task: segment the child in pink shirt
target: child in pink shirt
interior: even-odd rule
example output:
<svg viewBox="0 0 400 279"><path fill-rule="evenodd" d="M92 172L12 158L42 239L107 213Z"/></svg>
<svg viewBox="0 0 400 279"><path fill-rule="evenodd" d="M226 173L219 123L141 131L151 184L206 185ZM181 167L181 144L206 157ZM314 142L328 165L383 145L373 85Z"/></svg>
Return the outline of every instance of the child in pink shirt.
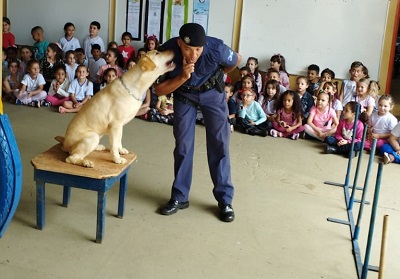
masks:
<svg viewBox="0 0 400 279"><path fill-rule="evenodd" d="M336 132L336 128L339 122L334 109L330 107L330 103L331 95L323 91L318 93L316 105L311 108L309 118L308 116L307 122L304 126L304 130L306 134L314 138L318 139L322 141L328 136L332 135Z"/></svg>

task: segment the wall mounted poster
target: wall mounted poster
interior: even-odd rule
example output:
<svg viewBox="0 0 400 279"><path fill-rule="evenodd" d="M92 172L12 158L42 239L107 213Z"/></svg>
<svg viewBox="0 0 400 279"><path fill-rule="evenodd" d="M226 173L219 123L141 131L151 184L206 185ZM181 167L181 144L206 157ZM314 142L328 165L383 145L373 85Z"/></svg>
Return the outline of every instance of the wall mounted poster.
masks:
<svg viewBox="0 0 400 279"><path fill-rule="evenodd" d="M205 30L206 34L208 33L208 22L210 7L209 9L210 1L211 0L194 0L193 3L193 22L202 25Z"/></svg>
<svg viewBox="0 0 400 279"><path fill-rule="evenodd" d="M166 35L167 39L179 36L179 30L182 25L186 23L187 23L188 13L188 0L168 0L168 13L167 26Z"/></svg>
<svg viewBox="0 0 400 279"><path fill-rule="evenodd" d="M128 0L127 3L127 7L126 26L126 30L131 33L132 36L134 40L140 40L141 34L141 27L142 15L141 11L142 11L143 0Z"/></svg>
<svg viewBox="0 0 400 279"><path fill-rule="evenodd" d="M147 0L146 3L146 10L145 31L145 35L152 36L156 36L159 40L160 43L162 43L163 30L164 14L164 10L165 4L164 0Z"/></svg>

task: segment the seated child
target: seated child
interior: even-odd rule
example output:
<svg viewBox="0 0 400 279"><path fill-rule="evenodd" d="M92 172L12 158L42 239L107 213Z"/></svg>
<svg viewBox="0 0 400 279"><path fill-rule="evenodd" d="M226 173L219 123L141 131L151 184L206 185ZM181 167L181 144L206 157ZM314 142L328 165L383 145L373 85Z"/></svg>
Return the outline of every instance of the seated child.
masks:
<svg viewBox="0 0 400 279"><path fill-rule="evenodd" d="M327 136L333 135L336 131L337 126L339 121L334 110L330 105L331 100L330 100L332 96L328 93L321 91L317 97L316 105L311 108L309 116L307 120L307 124L304 125L304 129L305 133L311 137L319 140L324 141Z"/></svg>
<svg viewBox="0 0 400 279"><path fill-rule="evenodd" d="M21 76L24 76L27 72L27 66L28 62L32 59L33 55L31 48L28 46L25 45L20 47L20 55L21 59L20 66L20 72Z"/></svg>
<svg viewBox="0 0 400 279"><path fill-rule="evenodd" d="M396 124L396 125L391 132L391 133L388 139L388 142L383 145L380 150L383 157L384 164L395 163L400 164L400 122Z"/></svg>
<svg viewBox="0 0 400 279"><path fill-rule="evenodd" d="M122 45L119 45L118 48L119 53L122 55L124 63L124 69L126 69L128 60L131 59L135 58L135 49L131 44L132 38L133 40L131 33L129 32L124 32L121 37Z"/></svg>
<svg viewBox="0 0 400 279"><path fill-rule="evenodd" d="M105 70L103 76L103 82L100 86L100 90L101 90L106 87L106 85L112 82L113 80L117 79L117 73L116 69L112 68L109 68Z"/></svg>
<svg viewBox="0 0 400 279"><path fill-rule="evenodd" d="M171 94L159 96L155 108L151 108L150 111L151 116L150 120L168 124L173 125L173 112L174 114L173 105L173 95L171 92Z"/></svg>
<svg viewBox="0 0 400 279"><path fill-rule="evenodd" d="M307 92L311 94L311 95L315 95L315 93L318 89L319 85L319 73L320 69L318 65L314 64L312 64L308 66L307 77L308 78L309 84L307 88Z"/></svg>
<svg viewBox="0 0 400 279"><path fill-rule="evenodd" d="M45 79L46 83L44 87L44 91L48 92L51 83L54 78L54 74L53 67L55 67L59 65L64 65L64 61L62 59L62 55L63 57L62 51L58 46L56 43L50 43L47 48L46 54L44 58L43 58L39 61L40 69L42 74Z"/></svg>
<svg viewBox="0 0 400 279"><path fill-rule="evenodd" d="M307 120L309 116L311 108L314 106L314 100L313 95L312 95L306 91L308 86L308 80L306 77L302 76L298 76L296 80L297 88L297 92L299 95L301 100L302 108L302 121L303 125L307 123Z"/></svg>
<svg viewBox="0 0 400 279"><path fill-rule="evenodd" d="M90 80L93 84L93 90L94 94L98 92L100 89L100 85L98 81L97 74L97 73L101 67L107 64L107 63L103 57L102 59L102 54L100 45L96 44L95 43L92 47L91 51L92 57L89 58L88 62L89 74L90 74L89 78Z"/></svg>
<svg viewBox="0 0 400 279"><path fill-rule="evenodd" d="M398 121L394 115L390 112L393 108L394 105L392 97L389 95L384 95L379 98L378 105L379 108L377 112L373 112L369 118L368 123L369 123L367 136L364 145L364 150L371 150L372 144L373 139L377 139L376 148L379 150L387 141L391 134L392 129L394 128Z"/></svg>
<svg viewBox="0 0 400 279"><path fill-rule="evenodd" d="M375 102L375 106L373 110L374 112L378 111L378 102L381 95L379 95L380 86L378 82L377 81L371 80L370 83L369 90L368 94L373 98Z"/></svg>
<svg viewBox="0 0 400 279"><path fill-rule="evenodd" d="M339 123L334 136L329 136L324 139L327 144L326 149L326 154L344 154L350 156L354 126L354 122L356 121L356 133L354 139L354 151L360 151L361 147L361 142L363 135L364 128L364 124L359 120L355 118L357 106L357 102L349 101L345 106L342 113L343 117L339 122Z"/></svg>
<svg viewBox="0 0 400 279"><path fill-rule="evenodd" d="M338 82L324 81L321 84L320 88L321 88L319 92L325 92L329 94L330 94L330 106L335 112L338 119L340 119L341 114L343 110L343 107L340 101L337 97L337 84L334 84Z"/></svg>
<svg viewBox="0 0 400 279"><path fill-rule="evenodd" d="M279 71L273 68L271 68L267 70L266 77L265 86L269 80L276 80L279 84L279 90L280 94L281 94L287 90L281 83L280 85L280 76ZM264 90L265 92L265 87Z"/></svg>
<svg viewBox="0 0 400 279"><path fill-rule="evenodd" d="M75 49L75 59L77 64L82 65L88 66L88 60L85 54L85 50L82 48L79 48Z"/></svg>
<svg viewBox="0 0 400 279"><path fill-rule="evenodd" d="M286 70L286 61L283 55L279 54L274 54L270 59L270 67L278 71L280 76L279 83L286 88L284 89L288 91L290 84L289 79L289 75ZM264 84L268 81L269 77L267 75L265 78Z"/></svg>
<svg viewBox="0 0 400 279"><path fill-rule="evenodd" d="M365 111L366 112L368 116L370 116L374 109L375 105L375 100L369 95L370 81L370 80L366 78L362 78L356 82L356 94L353 98L353 100L357 102L361 105L361 109L360 111L361 113Z"/></svg>
<svg viewBox="0 0 400 279"><path fill-rule="evenodd" d="M251 74L255 82L256 86L255 91L258 97L262 90L262 77L258 69L258 59L254 57L249 57L246 65L251 70Z"/></svg>
<svg viewBox="0 0 400 279"><path fill-rule="evenodd" d="M43 105L46 106L58 106L62 105L65 101L69 101L69 95L68 91L70 83L69 79L67 77L66 69L64 65L58 65L58 66L54 68L54 73L55 79L52 80L48 93L48 94Z"/></svg>
<svg viewBox="0 0 400 279"><path fill-rule="evenodd" d="M242 99L239 103L239 108L238 112L237 125L243 129L246 134L253 135L259 135L263 137L267 136L267 128L266 121L267 119L265 114L259 103L255 101L256 93L252 88L245 88L242 93Z"/></svg>
<svg viewBox="0 0 400 279"><path fill-rule="evenodd" d="M14 91L14 95L17 99L16 100L16 105L30 105L34 107L40 107L42 101L46 98L47 94L43 89L46 82L42 74L40 74L40 68L38 60L30 60L27 65L27 69L28 73L24 75L23 79L22 79L20 88Z"/></svg>
<svg viewBox="0 0 400 279"><path fill-rule="evenodd" d="M267 129L269 132L272 128L273 123L276 116L276 108L275 110L277 100L278 100L280 93L280 87L279 82L273 79L271 79L267 81L264 92L260 97L258 101L261 105L267 117Z"/></svg>
<svg viewBox="0 0 400 279"><path fill-rule="evenodd" d="M279 97L276 108L276 115L275 120L273 123L273 127L270 131L271 136L276 137L288 137L293 140L297 140L299 138L299 134L305 129L302 125L301 115L302 111L301 101L299 95L295 92L291 90L287 90L282 94Z"/></svg>
<svg viewBox="0 0 400 279"><path fill-rule="evenodd" d="M365 78L366 76L363 70L364 70L364 66L361 62L357 61L354 61L351 65L350 69L349 70L350 75L350 79L346 79L342 81L342 84L339 95L339 98L342 103L343 107L344 106L348 103L347 102L351 101L354 96L356 93L356 84L361 78Z"/></svg>
<svg viewBox="0 0 400 279"><path fill-rule="evenodd" d="M76 71L77 78L73 80L70 86L68 91L70 95L70 101L64 101L62 105L59 108L59 112L61 113L78 112L82 107L93 95L93 86L92 82L88 80L89 73L87 66L83 65L79 65Z"/></svg>
<svg viewBox="0 0 400 279"><path fill-rule="evenodd" d="M151 93L150 88L143 93L142 98L142 104L137 113L136 116L146 120L148 119L148 113L150 110Z"/></svg>
<svg viewBox="0 0 400 279"><path fill-rule="evenodd" d="M239 90L234 93L232 97L236 102L240 102L238 101L242 100L242 94L245 89L252 89L255 93L257 89L257 85L255 83L254 79L251 74L249 75L247 75L241 78L241 82L242 86ZM256 100L258 100L258 95L256 92Z"/></svg>
<svg viewBox="0 0 400 279"><path fill-rule="evenodd" d="M72 50L68 50L65 54L65 66L68 80L71 82L75 79L75 73L77 68L79 64L76 63L75 56L75 52Z"/></svg>
<svg viewBox="0 0 400 279"><path fill-rule="evenodd" d="M234 92L235 92L239 91L242 87L242 83L241 79L245 76L247 76L251 74L251 71L249 67L245 66L243 68L242 66L239 70L240 79L235 83L234 88Z"/></svg>
<svg viewBox="0 0 400 279"><path fill-rule="evenodd" d="M237 105L236 101L232 99L234 87L231 83L225 83L226 103L227 101L228 109L228 117L230 122L231 132L233 132L234 128L234 127L236 124Z"/></svg>
<svg viewBox="0 0 400 279"><path fill-rule="evenodd" d="M13 60L8 60L8 67L10 74L10 75L5 76L3 79L3 88L4 97L12 103L15 103L16 99L13 93L15 89L19 88L21 83L22 77L19 71L20 62L16 59L11 59Z"/></svg>

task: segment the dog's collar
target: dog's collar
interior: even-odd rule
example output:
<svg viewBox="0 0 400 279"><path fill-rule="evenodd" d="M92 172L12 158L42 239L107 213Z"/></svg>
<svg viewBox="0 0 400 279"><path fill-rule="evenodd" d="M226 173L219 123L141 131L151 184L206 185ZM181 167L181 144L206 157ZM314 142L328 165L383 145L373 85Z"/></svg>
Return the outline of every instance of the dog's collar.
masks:
<svg viewBox="0 0 400 279"><path fill-rule="evenodd" d="M123 77L119 78L120 81L122 85L132 97L138 101L142 101L142 100L138 98L133 94L131 93L129 89L124 82L122 78Z"/></svg>

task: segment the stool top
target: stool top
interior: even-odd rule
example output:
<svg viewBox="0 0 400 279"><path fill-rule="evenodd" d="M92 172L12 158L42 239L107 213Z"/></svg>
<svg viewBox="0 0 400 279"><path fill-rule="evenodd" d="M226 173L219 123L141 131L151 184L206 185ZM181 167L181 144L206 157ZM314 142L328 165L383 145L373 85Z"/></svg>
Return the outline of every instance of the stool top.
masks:
<svg viewBox="0 0 400 279"><path fill-rule="evenodd" d="M118 176L124 170L137 159L137 154L129 152L131 153L121 156L128 161L124 164L117 164L112 161L112 156L109 150L101 151L94 151L87 156L86 158L94 162L94 168L88 168L81 166L66 163L65 160L69 155L68 153L61 150L61 144L57 144L48 150L42 153L31 160L31 164L38 170L48 171L92 178L101 179Z"/></svg>

